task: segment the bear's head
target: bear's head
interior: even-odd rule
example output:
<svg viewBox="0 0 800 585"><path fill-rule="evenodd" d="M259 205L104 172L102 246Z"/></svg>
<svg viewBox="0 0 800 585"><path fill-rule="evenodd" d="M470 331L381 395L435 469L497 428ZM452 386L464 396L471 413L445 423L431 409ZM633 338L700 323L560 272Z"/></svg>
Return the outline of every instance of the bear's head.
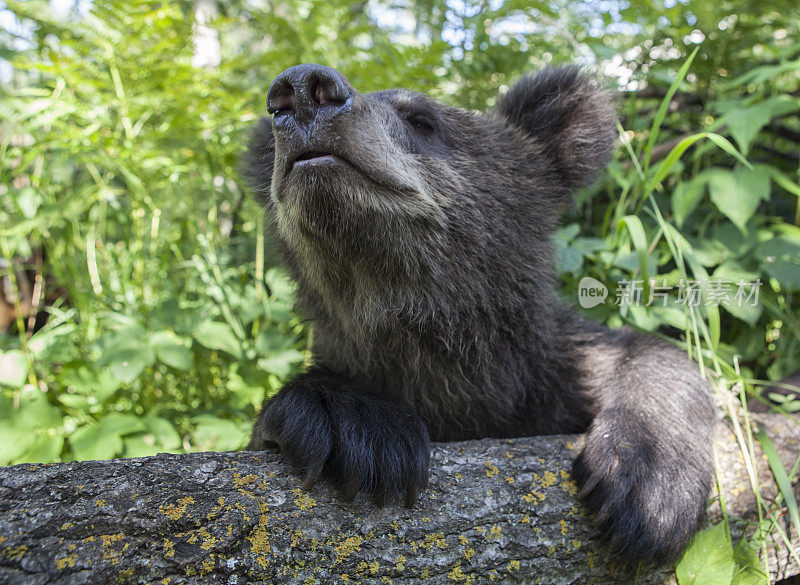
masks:
<svg viewBox="0 0 800 585"><path fill-rule="evenodd" d="M444 105L420 93L397 89L360 94L340 72L326 66L306 64L288 68L271 83L266 104L273 119L263 119L255 131L245 169L258 197L270 212L293 273L322 293L339 290L353 279L375 283L429 283L446 274L442 286L452 285L454 273L463 279L484 278L525 280L527 267L540 277L549 270L551 254L548 239L575 188L590 184L608 161L614 141L614 111L609 94L575 68L551 69L521 80L499 99L493 111L481 114Z"/></svg>

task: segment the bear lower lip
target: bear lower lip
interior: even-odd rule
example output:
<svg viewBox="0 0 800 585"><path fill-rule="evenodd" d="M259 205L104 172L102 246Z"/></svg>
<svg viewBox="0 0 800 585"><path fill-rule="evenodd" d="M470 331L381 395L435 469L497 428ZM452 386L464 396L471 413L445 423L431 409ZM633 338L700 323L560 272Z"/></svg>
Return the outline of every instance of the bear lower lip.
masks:
<svg viewBox="0 0 800 585"><path fill-rule="evenodd" d="M345 164L343 160L329 153L308 153L302 155L295 159L292 165L294 167L304 167L321 165L340 164Z"/></svg>

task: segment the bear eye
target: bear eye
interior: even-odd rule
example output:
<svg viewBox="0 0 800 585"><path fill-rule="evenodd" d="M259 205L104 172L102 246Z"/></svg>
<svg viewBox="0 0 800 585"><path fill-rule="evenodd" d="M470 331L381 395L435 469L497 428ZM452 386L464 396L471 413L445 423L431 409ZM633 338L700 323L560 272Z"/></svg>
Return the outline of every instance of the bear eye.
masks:
<svg viewBox="0 0 800 585"><path fill-rule="evenodd" d="M414 113L409 113L404 116L407 123L417 130L425 133L429 133L435 131L435 126L432 120L424 114L416 112Z"/></svg>

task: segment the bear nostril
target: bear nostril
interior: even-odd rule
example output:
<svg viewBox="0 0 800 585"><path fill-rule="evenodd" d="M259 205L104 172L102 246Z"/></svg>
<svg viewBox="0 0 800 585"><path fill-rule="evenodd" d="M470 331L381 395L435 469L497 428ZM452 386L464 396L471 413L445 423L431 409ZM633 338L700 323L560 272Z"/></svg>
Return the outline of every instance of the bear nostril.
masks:
<svg viewBox="0 0 800 585"><path fill-rule="evenodd" d="M268 111L270 114L274 114L280 111L291 111L295 110L295 91L293 86L287 83L277 88L268 96Z"/></svg>
<svg viewBox="0 0 800 585"><path fill-rule="evenodd" d="M331 104L340 105L346 101L346 96L341 96L342 93L336 84L335 80L329 80L317 78L312 81L309 85L309 90L315 102L319 105Z"/></svg>
<svg viewBox="0 0 800 585"><path fill-rule="evenodd" d="M328 102L329 100L323 86L319 81L315 81L311 87L311 91L314 96L315 101L319 104L322 105Z"/></svg>

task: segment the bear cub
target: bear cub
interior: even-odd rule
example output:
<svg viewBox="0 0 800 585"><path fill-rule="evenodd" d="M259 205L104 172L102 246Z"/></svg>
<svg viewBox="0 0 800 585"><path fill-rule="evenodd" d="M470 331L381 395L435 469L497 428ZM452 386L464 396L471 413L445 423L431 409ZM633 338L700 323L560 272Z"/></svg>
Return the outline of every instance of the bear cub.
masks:
<svg viewBox="0 0 800 585"><path fill-rule="evenodd" d="M583 320L558 300L551 236L575 189L590 184L609 161L614 141L614 109L609 95L576 68L549 69L521 79L484 115L443 105L424 95L397 89L362 95L339 72L326 66L306 64L287 68L268 89L268 118L256 125L245 171L270 218L275 240L298 287L298 309L313 325L313 366L290 381L265 404L252 434L251 450L276 443L304 477L307 489L320 477L332 482L348 499L365 492L380 504L399 493L410 507L427 483L431 441L586 432L586 442L572 469L582 497L613 545L631 558L667 562L676 558L703 520L712 476L712 443L715 415L710 390L691 361L673 345L625 328L614 330Z"/></svg>

